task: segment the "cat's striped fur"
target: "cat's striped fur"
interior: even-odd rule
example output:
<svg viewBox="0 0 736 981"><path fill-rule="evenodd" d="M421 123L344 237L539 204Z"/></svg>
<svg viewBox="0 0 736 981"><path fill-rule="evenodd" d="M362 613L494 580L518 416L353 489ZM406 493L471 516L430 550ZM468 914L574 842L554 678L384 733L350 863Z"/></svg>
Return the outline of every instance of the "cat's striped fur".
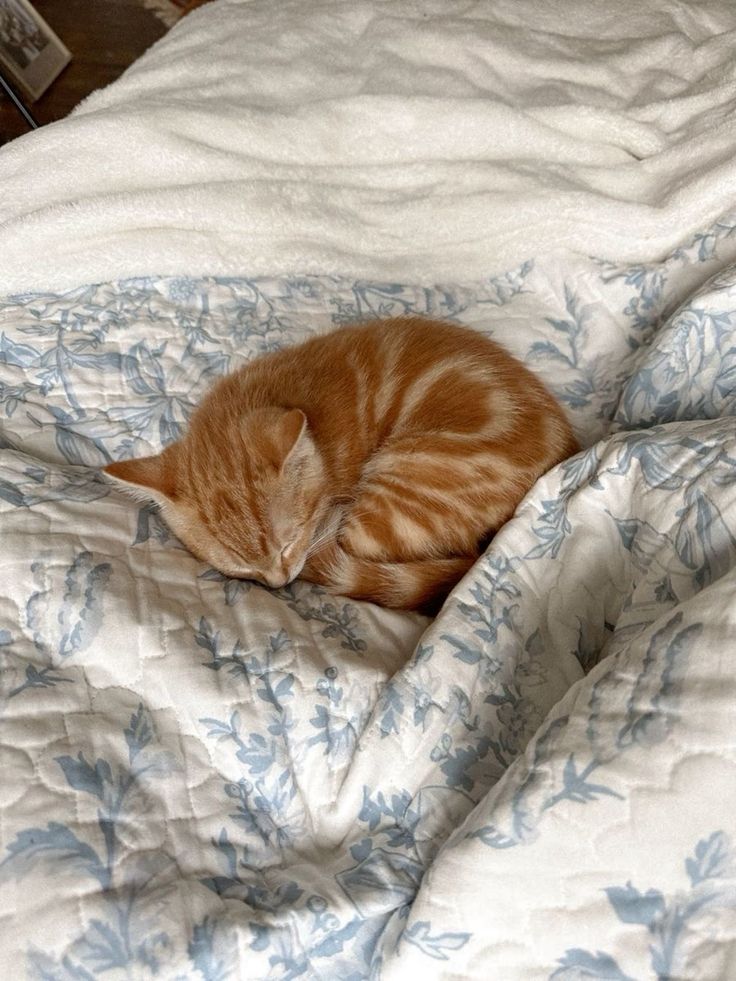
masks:
<svg viewBox="0 0 736 981"><path fill-rule="evenodd" d="M579 448L563 412L541 382L519 362L475 330L409 317L344 328L255 360L219 381L196 410L184 437L157 456L113 464L105 468L109 475L145 490L162 505L164 518L193 552L227 574L278 586L299 577L325 585L331 591L397 608L434 609L477 558L488 538L504 523L539 476Z"/></svg>

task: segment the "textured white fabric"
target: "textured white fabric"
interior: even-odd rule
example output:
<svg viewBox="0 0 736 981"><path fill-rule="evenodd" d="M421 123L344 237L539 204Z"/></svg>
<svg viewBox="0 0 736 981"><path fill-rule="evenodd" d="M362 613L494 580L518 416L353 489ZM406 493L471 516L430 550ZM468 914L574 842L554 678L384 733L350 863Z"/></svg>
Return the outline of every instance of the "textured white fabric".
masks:
<svg viewBox="0 0 736 981"><path fill-rule="evenodd" d="M501 273L530 256L555 250L625 262L658 259L719 214L736 193L736 8L732 3L622 0L613 8L608 0L470 0L252 0L221 0L188 16L113 87L92 95L72 117L8 145L0 154L0 289L65 288L86 281L145 274L334 274L428 283Z"/></svg>
<svg viewBox="0 0 736 981"><path fill-rule="evenodd" d="M618 269L538 263L494 282L431 289L340 280L142 279L0 300L0 976L69 980L99 976L115 981L289 979L610 979L678 978L731 981L736 963L736 682L733 669L736 569L735 268L695 290L673 317L660 317L687 278L703 280L733 254L734 223L709 231L662 265ZM197 391L233 361L359 315L368 302L385 312L443 313L491 333L548 378L574 417L619 430L542 478L433 621L347 601L300 582L276 592L219 575L182 549L151 508L134 503L98 477L96 463L158 446L176 434ZM609 324L594 315L606 296Z"/></svg>

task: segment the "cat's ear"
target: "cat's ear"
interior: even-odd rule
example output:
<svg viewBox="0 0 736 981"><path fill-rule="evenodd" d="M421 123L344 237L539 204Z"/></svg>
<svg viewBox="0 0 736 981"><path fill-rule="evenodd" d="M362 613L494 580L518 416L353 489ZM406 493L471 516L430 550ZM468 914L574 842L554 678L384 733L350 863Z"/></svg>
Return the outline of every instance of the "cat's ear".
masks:
<svg viewBox="0 0 736 981"><path fill-rule="evenodd" d="M156 455L121 461L107 465L103 469L108 476L127 485L126 490L139 492L144 496L158 500L165 498L173 500L176 496L176 476L171 449Z"/></svg>
<svg viewBox="0 0 736 981"><path fill-rule="evenodd" d="M284 463L296 447L307 427L307 421L305 413L299 409L293 409L285 412L281 419L279 429L280 433L281 447L283 451Z"/></svg>
<svg viewBox="0 0 736 981"><path fill-rule="evenodd" d="M307 428L307 420L303 411L299 409L292 409L279 412L269 433L267 456L268 460L277 470L281 470L296 450Z"/></svg>

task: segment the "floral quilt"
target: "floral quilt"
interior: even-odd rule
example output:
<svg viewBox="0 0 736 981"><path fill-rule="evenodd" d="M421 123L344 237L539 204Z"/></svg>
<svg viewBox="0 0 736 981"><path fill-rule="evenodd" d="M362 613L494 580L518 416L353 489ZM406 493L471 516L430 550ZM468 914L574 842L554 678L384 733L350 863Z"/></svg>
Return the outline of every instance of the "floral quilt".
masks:
<svg viewBox="0 0 736 981"><path fill-rule="evenodd" d="M3 298L0 310L0 975L10 979L330 979L727 978L736 976L736 602L736 222L727 217L657 264L626 267L588 260L566 265L531 260L497 278L430 288L333 278L144 278ZM168 531L153 507L136 505L100 477L98 468L110 459L155 450L175 437L211 379L253 356L334 326L404 312L451 319L490 333L541 375L560 397L586 449L541 479L433 621L331 596L304 582L275 591L224 577L193 558Z"/></svg>

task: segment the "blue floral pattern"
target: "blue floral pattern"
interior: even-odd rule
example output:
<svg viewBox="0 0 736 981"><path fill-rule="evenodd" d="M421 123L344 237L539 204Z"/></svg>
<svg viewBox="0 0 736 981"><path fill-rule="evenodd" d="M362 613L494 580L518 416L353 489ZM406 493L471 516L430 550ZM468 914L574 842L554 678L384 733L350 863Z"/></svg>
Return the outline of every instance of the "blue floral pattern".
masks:
<svg viewBox="0 0 736 981"><path fill-rule="evenodd" d="M689 882L688 890L669 897L653 887L643 893L629 882L624 886L614 886L604 889L613 912L621 924L647 929L652 976L659 981L675 977L695 977L698 971L697 957L692 957L692 935L702 921L722 909L733 909L736 904L736 884L733 873L733 850L728 836L720 830L697 842L692 856L686 859L685 868ZM612 956L598 951L594 954L584 949L569 949L559 960L560 966L549 978L563 979L584 976L594 978L629 979Z"/></svg>
<svg viewBox="0 0 736 981"><path fill-rule="evenodd" d="M0 598L0 711L5 791L0 804L0 882L18 916L2 947L33 978L342 978L468 977L647 978L725 976L736 892L734 867L733 591L736 580L736 286L734 225L725 219L659 263L623 269L583 258L564 273L541 258L485 282L427 288L326 278L148 278L0 299L0 515L6 588ZM182 548L151 507L126 500L98 475L105 461L157 449L179 435L192 407L214 377L254 356L332 326L407 313L447 318L491 333L553 386L587 448L542 479L433 621L343 600L300 581L274 593L206 569Z"/></svg>

